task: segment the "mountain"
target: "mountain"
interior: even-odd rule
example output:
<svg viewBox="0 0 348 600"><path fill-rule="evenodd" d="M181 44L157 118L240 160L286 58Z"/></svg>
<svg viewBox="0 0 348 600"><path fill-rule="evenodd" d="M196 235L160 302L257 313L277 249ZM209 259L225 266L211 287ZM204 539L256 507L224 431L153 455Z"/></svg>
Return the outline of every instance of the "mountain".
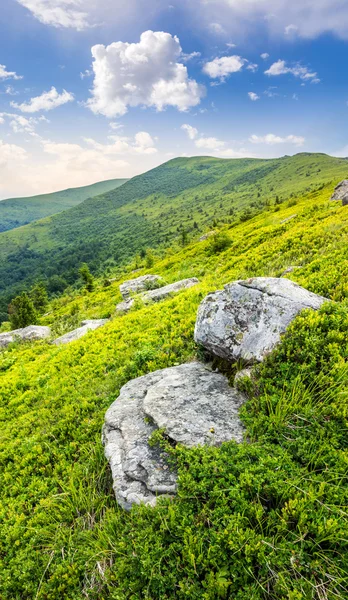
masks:
<svg viewBox="0 0 348 600"><path fill-rule="evenodd" d="M51 215L61 212L79 204L88 198L107 192L118 187L127 181L126 179L116 179L99 182L88 186L73 188L53 193L21 198L13 198L0 201L0 232L2 232L13 229Z"/></svg>
<svg viewBox="0 0 348 600"><path fill-rule="evenodd" d="M115 211L117 228L130 223L129 210L144 212L151 236L162 212L170 220L190 226L188 216L201 217L200 228L210 225L216 209L216 235L200 243L201 233L195 229L184 247L176 229L170 244L155 247L152 268L146 266L147 258L136 259L129 244L127 263L110 267L111 282L105 287L103 276L95 280L94 291L71 289L51 302L38 324L52 326L53 337L76 328L84 318L111 318L105 326L70 344L58 347L46 342L17 344L0 351L0 562L1 600L248 600L346 600L348 584L347 455L348 331L348 208L329 200L335 184L346 171L343 163L327 157L299 157L279 160L281 171L274 170L265 178L246 170L273 201L252 218L230 218L230 191L220 207L223 187L238 164L199 159L175 161L124 186L102 201L109 220ZM197 309L203 297L230 282L257 276L278 277L292 266L287 278L331 300L319 312L306 311L295 320L280 346L255 371L244 389L248 399L241 412L246 434L244 443L227 442L220 447L173 448L157 431L157 440L171 455L171 465L178 473L178 497L160 499L156 508L138 507L128 513L116 505L110 472L100 439L105 412L118 397L120 387L136 377L204 357L192 339ZM119 287L125 280L148 273L161 275L167 284L194 275L201 283L162 302L137 306L125 316L115 313L115 304L121 300ZM74 231L81 236L104 222L88 201L81 230L76 216L65 238L72 249ZM219 183L217 173L212 183L202 182L197 165L227 170ZM42 248L51 244L53 218L34 230L47 232L40 239ZM260 201L252 184L243 187L244 205ZM232 378L242 363L229 365L218 362L213 366ZM112 233L104 223L99 242L102 247L104 234L109 236L104 252L112 242ZM144 477L146 471L130 460L129 469ZM278 182L271 194L265 182L269 176ZM202 183L183 191L183 179ZM152 178L157 191L151 196L146 182ZM290 195L302 186L313 191ZM120 238L127 246L131 228ZM283 201L276 205L273 200L278 190ZM182 177L169 179L171 168ZM313 177L305 177L311 160ZM295 171L302 164L303 178ZM327 179L333 182L318 190Z"/></svg>
<svg viewBox="0 0 348 600"><path fill-rule="evenodd" d="M182 235L186 237L215 226L220 219L231 222L249 218L270 204L283 202L293 196L336 183L348 174L347 161L322 154L299 154L295 156L270 160L248 159L228 160L205 157L175 159L129 181L120 187L85 201L68 210L11 231L0 234L0 312L6 313L7 305L13 296L39 279L44 279L50 293L60 292L68 285L74 284L78 278L78 270L82 262L87 262L94 274L104 272L124 264L138 252L146 248L165 247Z"/></svg>

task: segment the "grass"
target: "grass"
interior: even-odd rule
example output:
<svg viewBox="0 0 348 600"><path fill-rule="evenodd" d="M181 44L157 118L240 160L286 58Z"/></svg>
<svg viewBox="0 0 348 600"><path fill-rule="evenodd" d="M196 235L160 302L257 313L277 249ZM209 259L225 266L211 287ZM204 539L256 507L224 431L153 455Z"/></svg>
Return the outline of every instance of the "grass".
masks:
<svg viewBox="0 0 348 600"><path fill-rule="evenodd" d="M140 599L245 600L344 600L348 594L347 378L348 330L347 243L348 209L328 200L332 189L328 187L266 209L247 221L220 225L217 230L231 239L229 247L212 249L210 241L197 242L198 234L185 248L175 243L164 252L154 249L154 266L147 270L140 256L114 271L118 279L106 288L101 277L90 294L74 289L52 301L40 324L50 324L58 334L67 330L84 318L112 317L107 325L66 346L55 347L46 343L16 344L0 353L0 521L1 525L0 554L1 600L136 600ZM198 304L207 293L237 279L258 276L278 276L291 264L299 267L287 277L330 299L319 312L305 311L294 322L278 348L254 374L241 415L248 433L244 444L228 443L218 448L168 448L179 474L179 491L176 500L161 499L156 509L137 507L128 514L117 507L99 435L106 410L117 397L121 386L132 378L192 359L199 352L192 339ZM137 307L125 316L115 315L115 306L120 300L119 284L137 273L153 272L169 282L196 275L200 284L160 303ZM297 218L281 223L294 213L295 199Z"/></svg>

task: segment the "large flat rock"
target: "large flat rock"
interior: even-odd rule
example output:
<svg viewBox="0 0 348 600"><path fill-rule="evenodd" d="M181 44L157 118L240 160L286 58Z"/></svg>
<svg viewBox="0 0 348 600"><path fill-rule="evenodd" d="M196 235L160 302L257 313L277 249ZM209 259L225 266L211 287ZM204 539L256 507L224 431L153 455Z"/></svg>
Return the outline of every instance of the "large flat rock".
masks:
<svg viewBox="0 0 348 600"><path fill-rule="evenodd" d="M109 319L100 319L96 320L88 320L82 321L82 326L74 330L67 333L53 341L53 344L58 345L66 344L81 338L85 335L90 331L95 330L107 323Z"/></svg>
<svg viewBox="0 0 348 600"><path fill-rule="evenodd" d="M143 291L148 290L157 286L161 280L161 276L148 274L131 280L129 280L120 285L120 291L122 296L124 300L128 300L132 295Z"/></svg>
<svg viewBox="0 0 348 600"><path fill-rule="evenodd" d="M237 361L241 359L247 362L260 362L269 354L280 341L282 335L295 317L305 308L318 309L327 299L310 292L289 280L281 278L254 278L243 281L238 281L226 285L223 290L209 294L203 301L199 307L195 329L195 341L203 346L213 354L229 361Z"/></svg>
<svg viewBox="0 0 348 600"><path fill-rule="evenodd" d="M49 338L51 334L51 330L49 327L45 326L30 325L25 328L23 328L0 334L0 347L6 347L12 342L21 340L24 341L34 341L41 340Z"/></svg>
<svg viewBox="0 0 348 600"><path fill-rule="evenodd" d="M103 440L105 447L105 453L111 467L116 498L121 506L128 509L135 503L155 504L157 496L165 494L173 495L176 491L176 473L169 468L165 453L157 447L150 447L148 442L151 435L158 428L165 428L167 435L174 441L190 447L203 444L218 445L231 439L241 443L243 436L243 428L238 415L239 408L245 400L244 395L229 386L227 380L223 375L215 373L200 363L188 363L183 365L158 371L131 381L122 388L119 397L107 411L103 431Z"/></svg>
<svg viewBox="0 0 348 600"><path fill-rule="evenodd" d="M144 304L151 302L156 302L162 300L171 295L179 292L185 289L187 289L198 284L199 280L196 278L189 278L165 286L148 291L139 295L139 297ZM135 298L130 298L116 305L116 310L121 313L127 312L134 306Z"/></svg>

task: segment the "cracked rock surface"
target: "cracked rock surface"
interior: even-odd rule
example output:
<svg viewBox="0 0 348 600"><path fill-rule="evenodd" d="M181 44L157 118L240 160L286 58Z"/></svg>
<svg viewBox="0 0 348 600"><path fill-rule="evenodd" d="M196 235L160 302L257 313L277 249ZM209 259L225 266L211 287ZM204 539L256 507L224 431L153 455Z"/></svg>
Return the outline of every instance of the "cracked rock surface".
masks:
<svg viewBox="0 0 348 600"><path fill-rule="evenodd" d="M149 447L149 438L156 429L165 428L170 439L190 447L203 444L218 445L231 439L241 443L243 436L243 427L237 414L245 399L244 395L229 386L227 380L223 375L212 372L209 368L199 363L194 362L157 371L129 382L121 389L119 398L113 403L106 413L103 431L103 441L105 448L105 454L111 466L115 494L118 502L123 508L128 509L135 503L155 504L157 496L162 494L173 495L176 491L176 474L169 468L165 452L157 447Z"/></svg>
<svg viewBox="0 0 348 600"><path fill-rule="evenodd" d="M261 362L276 346L292 321L305 308L319 309L326 299L310 292L289 280L280 278L265 278L261 277L227 284L223 290L209 294L203 301L199 307L195 329L195 341L203 346L213 354L230 361L236 361L241 359L247 362Z"/></svg>
<svg viewBox="0 0 348 600"><path fill-rule="evenodd" d="M46 339L50 337L51 333L51 329L46 326L41 326L31 325L24 328L14 330L0 334L0 347L7 347L11 343L17 340L29 341L33 341Z"/></svg>

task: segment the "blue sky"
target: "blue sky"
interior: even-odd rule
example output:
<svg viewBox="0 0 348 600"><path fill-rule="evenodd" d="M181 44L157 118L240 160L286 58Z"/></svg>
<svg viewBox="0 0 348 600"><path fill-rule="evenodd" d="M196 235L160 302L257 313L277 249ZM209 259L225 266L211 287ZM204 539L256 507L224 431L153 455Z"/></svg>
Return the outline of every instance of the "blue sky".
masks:
<svg viewBox="0 0 348 600"><path fill-rule="evenodd" d="M0 15L0 198L48 192L110 178L133 176L176 156L208 155L232 158L251 156L266 158L305 151L317 151L348 157L348 87L347 76L348 42L348 2L342 0L279 0L128 0L125 8L113 0L3 0Z"/></svg>

